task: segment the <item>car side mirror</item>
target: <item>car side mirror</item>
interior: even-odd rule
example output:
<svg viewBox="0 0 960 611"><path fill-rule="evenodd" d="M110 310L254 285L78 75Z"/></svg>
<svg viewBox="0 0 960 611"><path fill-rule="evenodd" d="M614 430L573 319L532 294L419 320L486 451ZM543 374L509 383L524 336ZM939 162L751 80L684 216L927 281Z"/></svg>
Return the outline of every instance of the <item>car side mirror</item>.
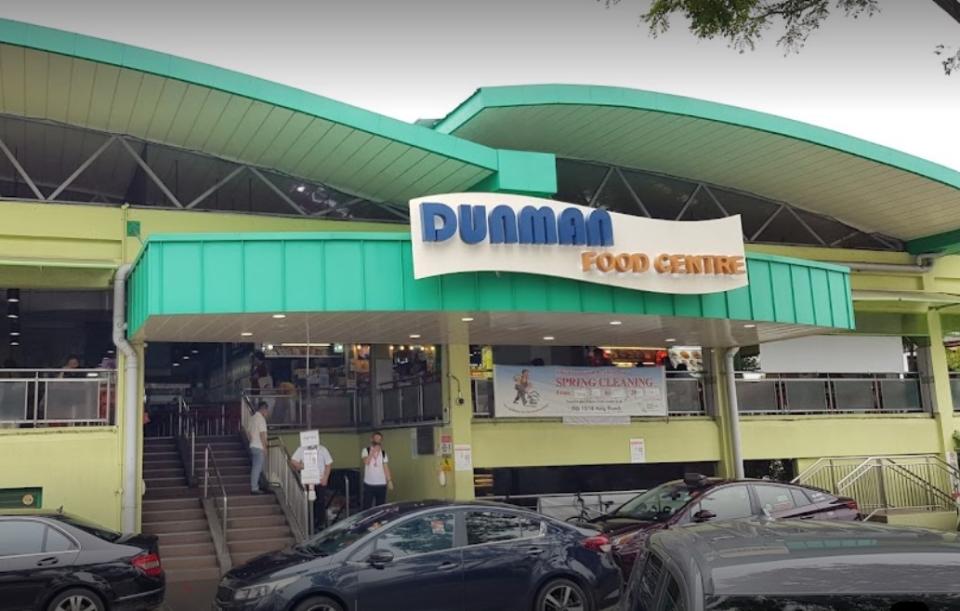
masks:
<svg viewBox="0 0 960 611"><path fill-rule="evenodd" d="M367 559L368 564L375 568L381 569L394 560L394 555L392 552L385 550L376 550Z"/></svg>
<svg viewBox="0 0 960 611"><path fill-rule="evenodd" d="M708 510L702 510L695 513L693 517L693 521L699 523L706 522L713 519L717 517L716 514Z"/></svg>

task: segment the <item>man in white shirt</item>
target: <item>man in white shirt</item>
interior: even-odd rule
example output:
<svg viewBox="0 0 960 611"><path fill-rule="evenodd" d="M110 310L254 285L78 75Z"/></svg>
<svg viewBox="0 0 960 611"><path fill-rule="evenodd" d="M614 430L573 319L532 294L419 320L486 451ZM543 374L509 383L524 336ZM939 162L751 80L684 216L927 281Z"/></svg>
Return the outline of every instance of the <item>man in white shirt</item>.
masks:
<svg viewBox="0 0 960 611"><path fill-rule="evenodd" d="M327 525L326 504L326 489L332 469L333 459L328 449L322 445L317 445L318 454L319 470L321 474L319 485L314 486L316 495L314 502L314 531L319 532L325 529ZM305 447L301 446L292 455L290 461L291 467L299 472L304 468L303 460Z"/></svg>
<svg viewBox="0 0 960 611"><path fill-rule="evenodd" d="M261 401L258 405L257 411L253 415L248 425L247 431L251 456L251 469L250 480L251 494L264 494L260 489L260 477L263 470L266 449L268 445L267 436L268 429L266 420L269 409L267 402Z"/></svg>
<svg viewBox="0 0 960 611"><path fill-rule="evenodd" d="M393 484L392 475L388 464L389 460L388 456L382 445L383 439L383 434L376 430L371 436L371 445L363 449L361 456L364 466L364 509L370 508L384 504L386 500L387 489L393 490Z"/></svg>

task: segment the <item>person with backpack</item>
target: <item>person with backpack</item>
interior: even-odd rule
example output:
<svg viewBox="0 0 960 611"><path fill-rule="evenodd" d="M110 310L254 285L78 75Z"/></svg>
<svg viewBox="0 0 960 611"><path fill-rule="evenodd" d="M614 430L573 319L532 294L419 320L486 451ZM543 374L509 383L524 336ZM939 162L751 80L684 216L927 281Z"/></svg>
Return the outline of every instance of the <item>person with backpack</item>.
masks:
<svg viewBox="0 0 960 611"><path fill-rule="evenodd" d="M362 450L361 456L364 466L364 510L384 504L386 500L387 490L393 490L393 484L392 475L388 464L389 460L388 456L382 445L383 435L378 430L371 434L371 444Z"/></svg>

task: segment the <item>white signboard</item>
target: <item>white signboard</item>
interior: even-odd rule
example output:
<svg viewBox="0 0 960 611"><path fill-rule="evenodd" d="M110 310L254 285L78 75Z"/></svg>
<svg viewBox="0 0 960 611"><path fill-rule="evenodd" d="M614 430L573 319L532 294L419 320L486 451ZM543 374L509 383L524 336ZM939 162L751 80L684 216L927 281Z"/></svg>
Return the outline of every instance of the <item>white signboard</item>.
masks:
<svg viewBox="0 0 960 611"><path fill-rule="evenodd" d="M301 483L304 485L318 485L321 481L321 473L319 465L319 450L315 448L310 449L305 449L303 453L303 468L301 472Z"/></svg>
<svg viewBox="0 0 960 611"><path fill-rule="evenodd" d="M494 365L495 417L555 417L588 416L594 417L667 416L666 387L664 369L660 367L638 368L598 367L529 367Z"/></svg>
<svg viewBox="0 0 960 611"><path fill-rule="evenodd" d="M413 262L415 279L462 272L493 271L539 274L646 291L676 294L702 294L733 290L747 285L746 264L740 216L702 221L669 221L629 215L533 197L488 193L454 193L414 199L410 203Z"/></svg>
<svg viewBox="0 0 960 611"><path fill-rule="evenodd" d="M458 444L454 446L454 453L455 471L472 471L473 467L472 462L472 447L468 444Z"/></svg>
<svg viewBox="0 0 960 611"><path fill-rule="evenodd" d="M633 464L640 464L646 462L645 444L645 440L641 438L630 439L630 462Z"/></svg>
<svg viewBox="0 0 960 611"><path fill-rule="evenodd" d="M299 435L300 437L300 446L306 448L315 448L319 446L319 431L315 430L310 430L306 431L301 431Z"/></svg>

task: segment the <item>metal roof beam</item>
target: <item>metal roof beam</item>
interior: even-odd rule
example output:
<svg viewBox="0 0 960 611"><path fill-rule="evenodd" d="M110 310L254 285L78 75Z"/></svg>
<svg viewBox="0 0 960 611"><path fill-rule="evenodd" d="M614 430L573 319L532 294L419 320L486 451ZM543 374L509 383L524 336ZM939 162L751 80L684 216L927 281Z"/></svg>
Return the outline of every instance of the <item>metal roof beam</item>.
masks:
<svg viewBox="0 0 960 611"><path fill-rule="evenodd" d="M305 210L295 202L285 193L281 190L271 181L257 169L249 165L249 169L252 174L258 178L270 189L287 204L302 216L308 216Z"/></svg>
<svg viewBox="0 0 960 611"><path fill-rule="evenodd" d="M11 163L17 172L40 201L46 201L46 199L34 182L10 150L1 137L0 140L0 150L7 158Z"/></svg>
<svg viewBox="0 0 960 611"><path fill-rule="evenodd" d="M123 146L148 177L157 185L167 198L179 208L184 208L183 204L175 196L149 166L133 148L129 143L126 138L120 137L120 141Z"/></svg>
<svg viewBox="0 0 960 611"><path fill-rule="evenodd" d="M62 183L56 189L47 199L53 201L87 169L93 164L100 155L116 141L117 136L111 136L89 157Z"/></svg>
<svg viewBox="0 0 960 611"><path fill-rule="evenodd" d="M184 207L187 209L192 209L209 197L211 195L245 170L248 166L240 165L231 172L225 177L206 190Z"/></svg>

